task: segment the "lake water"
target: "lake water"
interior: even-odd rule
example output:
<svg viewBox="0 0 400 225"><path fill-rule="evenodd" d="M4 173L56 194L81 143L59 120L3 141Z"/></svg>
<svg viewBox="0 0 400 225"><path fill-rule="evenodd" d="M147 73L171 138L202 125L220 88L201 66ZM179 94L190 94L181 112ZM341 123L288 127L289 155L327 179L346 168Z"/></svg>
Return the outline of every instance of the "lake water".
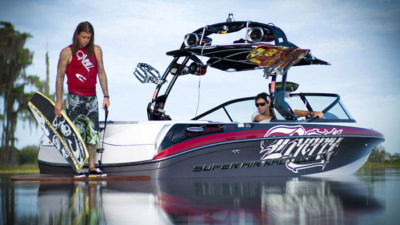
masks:
<svg viewBox="0 0 400 225"><path fill-rule="evenodd" d="M60 183L38 182L12 182L9 175L0 175L1 199L0 224L147 224L311 224L400 224L400 169L387 169L385 170L363 170L353 176L337 178L271 178L265 177L233 179L204 179L129 181Z"/></svg>

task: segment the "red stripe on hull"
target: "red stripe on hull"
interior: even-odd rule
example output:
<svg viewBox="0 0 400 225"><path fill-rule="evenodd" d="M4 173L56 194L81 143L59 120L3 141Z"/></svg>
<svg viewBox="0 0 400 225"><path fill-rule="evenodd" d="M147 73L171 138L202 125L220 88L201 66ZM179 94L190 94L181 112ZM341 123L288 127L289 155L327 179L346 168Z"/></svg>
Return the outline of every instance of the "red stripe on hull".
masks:
<svg viewBox="0 0 400 225"><path fill-rule="evenodd" d="M263 130L239 131L216 134L200 137L182 142L174 145L166 149L152 158L154 159L158 159L166 157L198 147L203 146L230 141L250 139L259 138L263 138L270 129ZM335 128L342 130L340 135L351 136L357 135L362 136L374 136L377 138L384 138L382 134L378 132L372 130L360 128L334 127L313 127L309 128L305 127L306 132L316 128L318 128L318 130L331 129ZM273 133L275 134L269 137L279 137L290 136L282 133Z"/></svg>

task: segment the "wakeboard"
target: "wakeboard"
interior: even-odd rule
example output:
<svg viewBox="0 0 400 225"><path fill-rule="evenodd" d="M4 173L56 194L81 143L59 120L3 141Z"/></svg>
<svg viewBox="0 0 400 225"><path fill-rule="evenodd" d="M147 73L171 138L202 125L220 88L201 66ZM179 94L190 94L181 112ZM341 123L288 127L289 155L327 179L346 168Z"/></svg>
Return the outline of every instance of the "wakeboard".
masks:
<svg viewBox="0 0 400 225"><path fill-rule="evenodd" d="M266 45L260 45L253 49L247 57L247 60L257 65L264 67L265 71L270 74L276 73L277 74L284 74L289 68L297 63L310 52L310 50L291 47L278 46Z"/></svg>
<svg viewBox="0 0 400 225"><path fill-rule="evenodd" d="M89 157L85 144L79 132L75 127L73 123L64 112L61 112L61 116L57 117L54 112L55 103L47 97L42 92L36 92L28 103L29 108L35 118L46 135L63 157L70 164L74 171L79 172L87 161Z"/></svg>

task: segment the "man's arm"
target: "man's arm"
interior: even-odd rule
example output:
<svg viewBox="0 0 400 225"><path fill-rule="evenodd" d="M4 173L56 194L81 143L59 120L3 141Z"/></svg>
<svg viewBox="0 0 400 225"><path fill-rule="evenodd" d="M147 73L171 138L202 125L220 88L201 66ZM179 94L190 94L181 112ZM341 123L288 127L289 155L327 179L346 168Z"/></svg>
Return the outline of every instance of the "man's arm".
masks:
<svg viewBox="0 0 400 225"><path fill-rule="evenodd" d="M72 52L70 48L66 47L61 51L59 59L57 68L56 87L56 98L55 111L54 111L57 117L61 116L61 111L63 107L62 103L63 87L64 79L66 71L67 66L72 56Z"/></svg>
<svg viewBox="0 0 400 225"><path fill-rule="evenodd" d="M316 117L322 118L325 115L321 112L312 112L304 110L294 110L295 113L297 117L309 116L309 115L313 117L313 118Z"/></svg>
<svg viewBox="0 0 400 225"><path fill-rule="evenodd" d="M109 107L110 103L109 98L108 86L106 73L104 67L103 58L103 54L100 46L96 45L95 46L95 52L97 60L98 66L98 74L100 83L104 96L105 96L103 102L103 108L108 107Z"/></svg>

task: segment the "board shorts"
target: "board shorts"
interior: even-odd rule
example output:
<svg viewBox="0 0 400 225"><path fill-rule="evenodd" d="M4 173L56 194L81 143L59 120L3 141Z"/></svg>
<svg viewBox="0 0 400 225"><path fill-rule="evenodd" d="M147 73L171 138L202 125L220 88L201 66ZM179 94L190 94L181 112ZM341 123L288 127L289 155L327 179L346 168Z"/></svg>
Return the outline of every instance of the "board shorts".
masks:
<svg viewBox="0 0 400 225"><path fill-rule="evenodd" d="M67 114L81 135L83 140L86 144L90 144L94 145L99 142L99 118L98 103L97 96L82 96L70 93L68 95L66 108Z"/></svg>

